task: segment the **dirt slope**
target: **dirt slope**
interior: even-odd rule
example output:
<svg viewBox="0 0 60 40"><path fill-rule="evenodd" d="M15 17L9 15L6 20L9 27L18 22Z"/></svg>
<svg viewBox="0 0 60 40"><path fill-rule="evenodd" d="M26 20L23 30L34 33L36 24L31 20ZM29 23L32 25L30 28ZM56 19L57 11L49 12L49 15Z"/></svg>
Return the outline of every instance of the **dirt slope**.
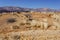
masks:
<svg viewBox="0 0 60 40"><path fill-rule="evenodd" d="M48 12L49 13L41 12L22 12L18 13L16 12L12 12L10 13L6 13L0 14L0 40L60 40L60 13Z"/></svg>

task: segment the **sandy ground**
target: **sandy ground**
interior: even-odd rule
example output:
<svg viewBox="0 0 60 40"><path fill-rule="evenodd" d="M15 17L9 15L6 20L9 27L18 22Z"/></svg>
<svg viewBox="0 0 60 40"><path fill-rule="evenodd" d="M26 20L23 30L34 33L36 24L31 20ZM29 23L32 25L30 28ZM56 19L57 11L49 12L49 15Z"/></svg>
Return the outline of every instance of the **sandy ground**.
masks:
<svg viewBox="0 0 60 40"><path fill-rule="evenodd" d="M0 40L60 40L60 13L56 14L58 13L53 14L52 12L47 14L47 13L33 12L27 12L29 13L21 12L20 14L14 13L13 12L8 14L5 13L1 15L0 13ZM17 21L13 22L12 24L10 20L10 22L8 22L9 20L7 19L11 19L12 18Z"/></svg>

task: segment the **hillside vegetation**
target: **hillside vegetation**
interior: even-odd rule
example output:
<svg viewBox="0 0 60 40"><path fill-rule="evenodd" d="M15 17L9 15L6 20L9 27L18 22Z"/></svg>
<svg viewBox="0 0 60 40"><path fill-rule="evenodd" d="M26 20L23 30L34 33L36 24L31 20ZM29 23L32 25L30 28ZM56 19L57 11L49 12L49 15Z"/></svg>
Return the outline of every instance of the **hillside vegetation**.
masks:
<svg viewBox="0 0 60 40"><path fill-rule="evenodd" d="M8 12L8 13L2 13L2 14L0 14L0 40L5 40L5 37L7 37L7 39L6 40L50 40L53 39L53 40L60 40L59 38L60 37L60 34L59 33L60 31L57 31L57 30L60 30L60 12L34 12L34 11L30 11L30 12ZM55 37L57 37L55 38ZM51 38L49 39L49 38ZM52 34L51 34L52 33ZM58 34L57 33L58 33ZM21 35L20 35L21 34ZM59 34L59 35L58 34ZM47 36L46 36L47 35ZM15 37L14 36L15 36ZM23 36L23 37L22 37Z"/></svg>

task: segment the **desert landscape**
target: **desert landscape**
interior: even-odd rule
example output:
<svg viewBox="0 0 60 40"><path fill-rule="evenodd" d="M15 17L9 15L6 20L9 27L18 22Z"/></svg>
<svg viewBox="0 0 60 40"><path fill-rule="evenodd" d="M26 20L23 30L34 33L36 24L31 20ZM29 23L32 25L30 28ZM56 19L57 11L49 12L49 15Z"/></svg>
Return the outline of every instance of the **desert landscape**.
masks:
<svg viewBox="0 0 60 40"><path fill-rule="evenodd" d="M0 0L0 40L60 40L60 0Z"/></svg>
<svg viewBox="0 0 60 40"><path fill-rule="evenodd" d="M27 8L26 9L23 9L23 11L22 12L20 12L22 9L19 10L19 8L16 8L16 10L18 9L19 11L15 11L15 7L14 10L12 11L12 9L9 10L9 8L7 8L7 10L6 9L4 10L4 7L3 10L0 10L1 12L0 12L0 40L60 40L60 12L59 11L53 10L53 11L51 11L52 9L46 9L46 8L42 9L43 11L35 11L35 10L37 10L36 8L35 10L33 9L34 11L32 11L32 9L28 11ZM10 7L11 8L11 7ZM7 10L8 10L8 11ZM11 11L10 10L11 10Z"/></svg>

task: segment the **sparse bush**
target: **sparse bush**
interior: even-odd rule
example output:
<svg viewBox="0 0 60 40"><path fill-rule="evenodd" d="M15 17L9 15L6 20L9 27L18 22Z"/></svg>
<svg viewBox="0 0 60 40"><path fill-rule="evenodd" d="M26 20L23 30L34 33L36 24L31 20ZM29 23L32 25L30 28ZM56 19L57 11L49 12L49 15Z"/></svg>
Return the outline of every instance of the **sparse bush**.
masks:
<svg viewBox="0 0 60 40"><path fill-rule="evenodd" d="M3 40L8 40L8 37L4 37Z"/></svg>
<svg viewBox="0 0 60 40"><path fill-rule="evenodd" d="M19 26L15 25L14 27L13 25L13 29L19 29Z"/></svg>
<svg viewBox="0 0 60 40"><path fill-rule="evenodd" d="M26 24L29 25L31 24L27 22Z"/></svg>
<svg viewBox="0 0 60 40"><path fill-rule="evenodd" d="M11 18L6 21L9 23L13 23L17 21L13 18Z"/></svg>
<svg viewBox="0 0 60 40"><path fill-rule="evenodd" d="M32 21L34 19L30 18L29 17L29 21Z"/></svg>
<svg viewBox="0 0 60 40"><path fill-rule="evenodd" d="M25 23L20 23L20 25L25 25Z"/></svg>
<svg viewBox="0 0 60 40"><path fill-rule="evenodd" d="M30 18L32 16L29 14L23 14L28 18Z"/></svg>
<svg viewBox="0 0 60 40"><path fill-rule="evenodd" d="M19 14L22 12L17 12Z"/></svg>

